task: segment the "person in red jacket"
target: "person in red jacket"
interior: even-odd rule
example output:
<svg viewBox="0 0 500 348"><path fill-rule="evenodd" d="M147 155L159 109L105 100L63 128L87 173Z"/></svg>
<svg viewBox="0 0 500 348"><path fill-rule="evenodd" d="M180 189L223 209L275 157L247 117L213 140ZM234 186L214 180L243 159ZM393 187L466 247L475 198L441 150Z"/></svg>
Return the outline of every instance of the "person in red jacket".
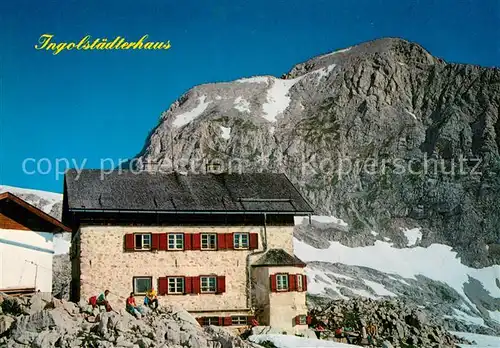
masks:
<svg viewBox="0 0 500 348"><path fill-rule="evenodd" d="M318 323L314 329L316 335L319 340L321 336L321 332L325 331L324 327L319 323Z"/></svg>

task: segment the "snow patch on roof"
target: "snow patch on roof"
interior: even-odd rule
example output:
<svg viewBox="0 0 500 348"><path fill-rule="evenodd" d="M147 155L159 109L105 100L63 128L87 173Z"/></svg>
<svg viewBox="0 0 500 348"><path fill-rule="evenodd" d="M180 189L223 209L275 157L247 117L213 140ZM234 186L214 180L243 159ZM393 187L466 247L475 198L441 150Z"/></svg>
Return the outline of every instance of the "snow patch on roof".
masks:
<svg viewBox="0 0 500 348"><path fill-rule="evenodd" d="M193 109L190 111L177 115L174 121L173 122L173 126L177 127L181 127L186 125L201 115L206 109L211 102L205 102L207 96L203 95L198 98L199 102L197 106Z"/></svg>
<svg viewBox="0 0 500 348"><path fill-rule="evenodd" d="M415 228L413 229L407 230L403 230L403 232L408 241L407 244L407 246L412 246L416 244L417 242L422 240L422 233L419 228Z"/></svg>
<svg viewBox="0 0 500 348"><path fill-rule="evenodd" d="M246 112L250 113L251 112L250 108L250 104L248 101L241 97L237 97L234 101L234 108L240 111L241 112Z"/></svg>
<svg viewBox="0 0 500 348"><path fill-rule="evenodd" d="M222 132L221 137L224 139L228 140L230 137L231 128L222 126L220 126Z"/></svg>
<svg viewBox="0 0 500 348"><path fill-rule="evenodd" d="M272 79L273 82L271 87L267 91L267 102L263 104L264 118L271 122L276 122L277 116L287 109L291 100L291 99L288 95L289 89L305 76L300 76L300 77L293 79L288 80L275 78Z"/></svg>

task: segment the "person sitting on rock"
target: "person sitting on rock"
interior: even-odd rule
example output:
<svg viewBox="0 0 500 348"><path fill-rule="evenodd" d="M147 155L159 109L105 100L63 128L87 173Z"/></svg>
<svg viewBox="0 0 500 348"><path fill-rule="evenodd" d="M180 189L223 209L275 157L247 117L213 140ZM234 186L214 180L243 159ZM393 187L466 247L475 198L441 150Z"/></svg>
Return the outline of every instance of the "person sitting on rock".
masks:
<svg viewBox="0 0 500 348"><path fill-rule="evenodd" d="M135 316L139 319L143 316L142 315L140 311L138 306L136 304L133 291L131 292L129 297L127 298L126 303L126 311Z"/></svg>
<svg viewBox="0 0 500 348"><path fill-rule="evenodd" d="M102 292L97 298L96 303L97 306L105 306L107 312L108 312L112 311L112 309L108 302L107 297L108 296L110 292L109 290L105 290L103 294Z"/></svg>
<svg viewBox="0 0 500 348"><path fill-rule="evenodd" d="M342 342L343 337L344 339L344 334L343 329L342 327L338 327L335 331L334 333L334 337L336 340L336 342Z"/></svg>
<svg viewBox="0 0 500 348"><path fill-rule="evenodd" d="M145 298L144 299L144 305L145 305L153 309L157 309L158 307L157 291L153 288L151 288L146 294Z"/></svg>
<svg viewBox="0 0 500 348"><path fill-rule="evenodd" d="M369 344L374 344L374 338L376 337L377 333L377 326L372 323L370 323L366 329L367 330L368 338L367 336Z"/></svg>
<svg viewBox="0 0 500 348"><path fill-rule="evenodd" d="M322 323L317 323L316 328L315 326L314 331L316 335L317 339L321 339L321 332L324 332L325 330L325 328L320 324Z"/></svg>

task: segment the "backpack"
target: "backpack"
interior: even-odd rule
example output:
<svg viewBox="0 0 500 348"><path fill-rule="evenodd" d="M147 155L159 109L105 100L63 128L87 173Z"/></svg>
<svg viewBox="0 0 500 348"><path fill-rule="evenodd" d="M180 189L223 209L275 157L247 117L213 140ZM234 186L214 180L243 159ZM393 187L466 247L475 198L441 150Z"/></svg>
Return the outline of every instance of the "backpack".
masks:
<svg viewBox="0 0 500 348"><path fill-rule="evenodd" d="M342 335L342 328L337 328L335 331L335 335Z"/></svg>
<svg viewBox="0 0 500 348"><path fill-rule="evenodd" d="M97 304L97 297L95 296L93 296L89 298L89 300L88 304L92 305L93 308L95 308Z"/></svg>

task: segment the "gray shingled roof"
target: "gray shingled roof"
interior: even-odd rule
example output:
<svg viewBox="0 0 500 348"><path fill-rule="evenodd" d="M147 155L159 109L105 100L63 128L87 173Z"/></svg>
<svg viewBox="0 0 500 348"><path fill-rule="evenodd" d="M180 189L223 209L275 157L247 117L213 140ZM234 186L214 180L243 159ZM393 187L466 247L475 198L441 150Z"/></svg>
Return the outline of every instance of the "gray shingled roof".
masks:
<svg viewBox="0 0 500 348"><path fill-rule="evenodd" d="M251 265L255 267L270 266L295 266L304 267L305 263L295 256L292 256L282 249L270 249L258 260Z"/></svg>
<svg viewBox="0 0 500 348"><path fill-rule="evenodd" d="M78 174L76 170L70 170L66 173L65 182L65 193L70 211L81 210L120 210L143 211L178 212L244 212L248 213L269 212L292 214L305 214L312 213L314 211L284 174L251 173L239 174L192 174L184 175L177 173L165 173L118 171L102 175L100 170L84 170Z"/></svg>

